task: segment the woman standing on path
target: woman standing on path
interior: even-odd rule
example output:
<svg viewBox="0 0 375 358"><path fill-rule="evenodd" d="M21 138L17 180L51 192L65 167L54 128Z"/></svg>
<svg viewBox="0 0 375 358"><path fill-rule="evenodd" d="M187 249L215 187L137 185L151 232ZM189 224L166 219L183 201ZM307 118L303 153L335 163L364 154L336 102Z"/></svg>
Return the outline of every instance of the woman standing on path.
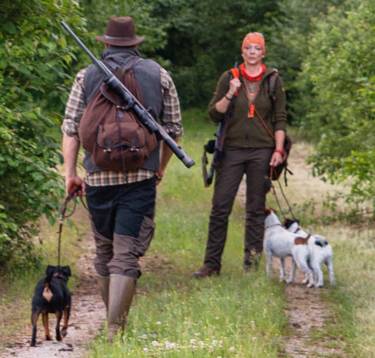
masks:
<svg viewBox="0 0 375 358"><path fill-rule="evenodd" d="M226 126L224 144L224 155L216 169L216 176L204 265L192 275L198 278L219 274L221 269L221 259L227 235L228 218L231 212L234 200L242 178L246 173L246 219L244 259L244 269L249 270L252 265L257 263L263 247L265 197L270 184L269 173L269 167L279 165L284 159L284 146L286 123L286 100L281 78L275 69L267 68L263 61L265 54L265 40L261 33L254 32L246 35L242 44L242 55L244 62L236 69L225 71L219 80L214 96L209 105L209 115L214 122L227 121ZM274 75L274 96L270 92L270 84Z"/></svg>

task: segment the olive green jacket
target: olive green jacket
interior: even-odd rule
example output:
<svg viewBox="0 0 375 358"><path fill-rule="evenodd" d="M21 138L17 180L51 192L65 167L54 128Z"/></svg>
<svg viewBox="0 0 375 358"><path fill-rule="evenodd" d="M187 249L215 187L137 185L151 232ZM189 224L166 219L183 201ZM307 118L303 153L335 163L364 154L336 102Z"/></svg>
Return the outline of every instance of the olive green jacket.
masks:
<svg viewBox="0 0 375 358"><path fill-rule="evenodd" d="M214 95L209 105L209 114L212 120L217 123L224 119L228 121L226 127L224 146L226 148L263 148L274 147L274 141L261 123L260 115L270 130L274 132L278 130L286 130L286 99L285 92L282 81L278 74L275 84L275 100L273 105L269 94L267 77L277 70L268 68L260 84L259 91L254 101L255 109L255 118L248 118L249 102L246 93L245 86L243 83L237 95L233 100L233 110L227 109L231 114L229 118L226 114L221 113L216 110L215 104L222 99L229 89L229 83L232 78L231 71L225 71L219 79ZM241 77L239 77L242 83L245 80Z"/></svg>

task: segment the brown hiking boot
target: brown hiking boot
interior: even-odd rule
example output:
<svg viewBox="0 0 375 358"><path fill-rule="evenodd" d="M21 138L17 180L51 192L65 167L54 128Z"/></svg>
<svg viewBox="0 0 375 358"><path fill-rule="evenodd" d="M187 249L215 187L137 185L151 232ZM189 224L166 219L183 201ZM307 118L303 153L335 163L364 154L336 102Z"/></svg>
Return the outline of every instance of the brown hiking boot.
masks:
<svg viewBox="0 0 375 358"><path fill-rule="evenodd" d="M127 322L127 318L128 314L136 288L136 280L130 277L117 274L111 274L110 277L109 287L108 308L107 320L108 326L108 341L112 342L117 333L123 333Z"/></svg>
<svg viewBox="0 0 375 358"><path fill-rule="evenodd" d="M205 278L211 276L216 275L216 276L220 274L220 270L218 269L211 268L205 265L203 265L199 270L193 273L193 277L198 278Z"/></svg>

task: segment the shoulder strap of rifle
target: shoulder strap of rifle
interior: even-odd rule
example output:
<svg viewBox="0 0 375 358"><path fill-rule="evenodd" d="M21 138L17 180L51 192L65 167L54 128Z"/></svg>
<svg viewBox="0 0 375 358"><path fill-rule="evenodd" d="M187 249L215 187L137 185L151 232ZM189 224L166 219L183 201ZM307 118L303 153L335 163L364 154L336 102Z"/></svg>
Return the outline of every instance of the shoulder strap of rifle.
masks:
<svg viewBox="0 0 375 358"><path fill-rule="evenodd" d="M239 78L240 76L240 72L238 67L235 67L230 70L230 71L232 75L232 78Z"/></svg>
<svg viewBox="0 0 375 358"><path fill-rule="evenodd" d="M268 78L268 90L269 96L274 104L275 100L276 102L276 83L278 76L278 71L276 70L270 74Z"/></svg>
<svg viewBox="0 0 375 358"><path fill-rule="evenodd" d="M235 78L240 79L241 76L239 67L237 63L237 61L234 67L230 69L230 72L232 77L231 79ZM234 97L237 97L239 92L238 90L237 90L234 95Z"/></svg>
<svg viewBox="0 0 375 358"><path fill-rule="evenodd" d="M133 69L135 65L141 61L142 59L138 57L135 57L130 59L127 63L121 66L113 63L110 69L115 75L127 88L136 98L143 105L143 99L141 90L135 78ZM103 83L100 87L101 94L110 101L116 105L122 106L123 101L107 84Z"/></svg>

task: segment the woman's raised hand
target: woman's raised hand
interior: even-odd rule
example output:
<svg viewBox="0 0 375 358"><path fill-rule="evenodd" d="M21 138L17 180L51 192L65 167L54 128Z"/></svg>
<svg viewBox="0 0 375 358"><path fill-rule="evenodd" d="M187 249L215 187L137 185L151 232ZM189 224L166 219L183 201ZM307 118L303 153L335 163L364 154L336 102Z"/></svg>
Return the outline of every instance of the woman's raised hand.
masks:
<svg viewBox="0 0 375 358"><path fill-rule="evenodd" d="M234 78L230 81L229 86L230 86L228 94L232 97L234 96L234 95L241 86L241 82L238 78Z"/></svg>

